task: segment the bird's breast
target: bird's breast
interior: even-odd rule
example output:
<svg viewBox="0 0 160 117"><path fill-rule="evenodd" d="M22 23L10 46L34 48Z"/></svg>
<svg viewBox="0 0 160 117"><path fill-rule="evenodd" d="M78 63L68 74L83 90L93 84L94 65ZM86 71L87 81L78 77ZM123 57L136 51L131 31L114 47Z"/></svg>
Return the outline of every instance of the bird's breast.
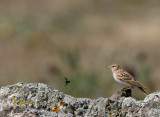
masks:
<svg viewBox="0 0 160 117"><path fill-rule="evenodd" d="M117 76L114 72L113 76L115 80L116 81L124 85L130 86L129 85L129 84L117 78Z"/></svg>

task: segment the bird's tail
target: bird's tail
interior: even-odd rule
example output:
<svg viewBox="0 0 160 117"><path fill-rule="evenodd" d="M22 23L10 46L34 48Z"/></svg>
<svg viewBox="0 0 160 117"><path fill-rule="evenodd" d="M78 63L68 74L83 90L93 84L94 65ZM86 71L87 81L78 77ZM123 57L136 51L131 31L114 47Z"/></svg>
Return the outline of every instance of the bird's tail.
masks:
<svg viewBox="0 0 160 117"><path fill-rule="evenodd" d="M147 94L145 90L147 88L143 87L138 87L146 96Z"/></svg>

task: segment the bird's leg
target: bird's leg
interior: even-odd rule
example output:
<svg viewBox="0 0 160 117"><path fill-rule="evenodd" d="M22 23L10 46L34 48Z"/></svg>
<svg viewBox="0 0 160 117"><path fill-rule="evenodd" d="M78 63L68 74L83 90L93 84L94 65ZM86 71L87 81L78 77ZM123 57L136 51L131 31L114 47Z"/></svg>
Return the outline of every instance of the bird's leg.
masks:
<svg viewBox="0 0 160 117"><path fill-rule="evenodd" d="M122 88L121 91L125 91L133 88L133 86L127 86L129 87Z"/></svg>
<svg viewBox="0 0 160 117"><path fill-rule="evenodd" d="M129 86L125 88L128 90L134 88L132 87L134 86Z"/></svg>
<svg viewBox="0 0 160 117"><path fill-rule="evenodd" d="M131 89L134 87L131 86L127 86L129 87L123 88L121 90L122 92L122 96L129 97L131 97L132 96L131 91Z"/></svg>

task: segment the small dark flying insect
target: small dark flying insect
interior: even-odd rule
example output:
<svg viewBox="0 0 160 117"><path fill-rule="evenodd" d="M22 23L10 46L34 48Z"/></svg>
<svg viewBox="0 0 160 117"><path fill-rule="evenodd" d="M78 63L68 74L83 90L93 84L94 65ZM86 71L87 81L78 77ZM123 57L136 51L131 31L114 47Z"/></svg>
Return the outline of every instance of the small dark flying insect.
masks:
<svg viewBox="0 0 160 117"><path fill-rule="evenodd" d="M71 82L72 81L69 81L67 77L65 77L65 86L69 85L67 84Z"/></svg>

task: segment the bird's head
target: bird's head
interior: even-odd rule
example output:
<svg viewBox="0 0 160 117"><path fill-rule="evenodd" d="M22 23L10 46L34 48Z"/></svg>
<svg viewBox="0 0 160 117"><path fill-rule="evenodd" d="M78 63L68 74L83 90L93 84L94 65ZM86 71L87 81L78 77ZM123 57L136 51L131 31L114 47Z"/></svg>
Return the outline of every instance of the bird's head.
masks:
<svg viewBox="0 0 160 117"><path fill-rule="evenodd" d="M107 67L109 68L113 71L112 72L118 71L116 70L120 69L120 66L116 64L112 64L109 66Z"/></svg>

